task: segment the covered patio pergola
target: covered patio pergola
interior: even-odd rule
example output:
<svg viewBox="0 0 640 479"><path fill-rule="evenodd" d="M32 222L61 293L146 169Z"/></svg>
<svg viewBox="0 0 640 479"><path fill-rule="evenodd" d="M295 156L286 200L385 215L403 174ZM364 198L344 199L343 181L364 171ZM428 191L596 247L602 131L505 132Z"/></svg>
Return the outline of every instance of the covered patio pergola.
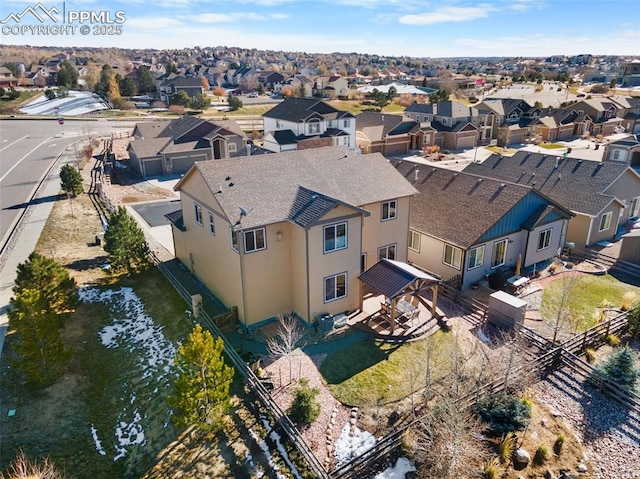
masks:
<svg viewBox="0 0 640 479"><path fill-rule="evenodd" d="M381 303L381 314L388 314L391 330L394 331L397 321L399 303L405 295L417 296L421 290L428 288L432 290L432 300L431 313L432 317L437 317L437 300L439 279L424 272L406 263L387 259L382 259L358 276L361 282L380 294L386 296L389 306L387 312ZM363 306L363 295L360 295L360 310Z"/></svg>

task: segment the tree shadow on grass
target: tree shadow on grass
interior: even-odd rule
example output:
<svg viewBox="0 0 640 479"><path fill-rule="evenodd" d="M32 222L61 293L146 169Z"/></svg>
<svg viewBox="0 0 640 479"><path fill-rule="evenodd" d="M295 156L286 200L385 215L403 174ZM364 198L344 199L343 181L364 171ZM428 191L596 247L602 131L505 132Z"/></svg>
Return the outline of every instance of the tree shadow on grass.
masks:
<svg viewBox="0 0 640 479"><path fill-rule="evenodd" d="M323 362L320 369L321 373L326 380L328 384L338 384L343 382L363 371L383 361L387 360L391 353L397 349L400 345L395 345L388 349L383 349L379 343L369 340L360 342L347 349L343 349L330 354Z"/></svg>

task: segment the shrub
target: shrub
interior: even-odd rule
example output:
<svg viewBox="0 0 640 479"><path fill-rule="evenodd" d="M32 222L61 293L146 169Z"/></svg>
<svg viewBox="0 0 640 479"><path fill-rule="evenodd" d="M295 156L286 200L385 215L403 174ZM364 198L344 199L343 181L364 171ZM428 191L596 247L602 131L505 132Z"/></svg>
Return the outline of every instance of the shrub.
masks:
<svg viewBox="0 0 640 479"><path fill-rule="evenodd" d="M320 413L320 406L315 399L319 393L319 389L309 387L307 379L302 379L300 387L296 389L293 402L288 411L288 415L293 422L298 423L308 424L316 420Z"/></svg>
<svg viewBox="0 0 640 479"><path fill-rule="evenodd" d="M533 463L537 465L541 465L545 463L549 459L551 455L550 451L547 445L541 444L536 451L533 459Z"/></svg>
<svg viewBox="0 0 640 479"><path fill-rule="evenodd" d="M637 295L632 291L627 291L623 296L621 306L620 306L623 311L627 311L631 310L634 306L636 302L637 298Z"/></svg>
<svg viewBox="0 0 640 479"><path fill-rule="evenodd" d="M640 337L640 302L637 302L633 307L633 308L629 310L627 314L628 326L627 326L629 334L633 337Z"/></svg>
<svg viewBox="0 0 640 479"><path fill-rule="evenodd" d="M504 464L508 463L511 459L515 450L517 438L514 432L508 432L503 435L498 445L497 450L498 456L500 463Z"/></svg>
<svg viewBox="0 0 640 479"><path fill-rule="evenodd" d="M591 348L587 348L585 351L585 356L586 360L589 364L593 364L595 362L596 358L596 350Z"/></svg>
<svg viewBox="0 0 640 479"><path fill-rule="evenodd" d="M616 335L612 334L608 334L605 338L605 342L609 345L613 347L618 347L621 343L621 339Z"/></svg>
<svg viewBox="0 0 640 479"><path fill-rule="evenodd" d="M497 433L503 433L525 429L529 423L531 414L531 407L519 398L506 394L498 394L494 395L489 395L479 400L475 406L476 411L484 421L488 423L493 431Z"/></svg>
<svg viewBox="0 0 640 479"><path fill-rule="evenodd" d="M573 262L567 262L565 265L566 268L569 269L573 269L575 265Z"/></svg>
<svg viewBox="0 0 640 479"><path fill-rule="evenodd" d="M636 387L637 380L640 375L640 371L635 366L635 357L631 350L627 348L621 348L613 353L610 357L595 369L605 379L616 382L616 383L633 391Z"/></svg>
<svg viewBox="0 0 640 479"><path fill-rule="evenodd" d="M556 439L554 443L553 449L555 454L559 456L560 455L564 445L566 438L564 434L559 434Z"/></svg>
<svg viewBox="0 0 640 479"><path fill-rule="evenodd" d="M498 477L500 472L500 466L498 458L494 456L494 457L487 461L482 465L482 474L484 479L494 479Z"/></svg>

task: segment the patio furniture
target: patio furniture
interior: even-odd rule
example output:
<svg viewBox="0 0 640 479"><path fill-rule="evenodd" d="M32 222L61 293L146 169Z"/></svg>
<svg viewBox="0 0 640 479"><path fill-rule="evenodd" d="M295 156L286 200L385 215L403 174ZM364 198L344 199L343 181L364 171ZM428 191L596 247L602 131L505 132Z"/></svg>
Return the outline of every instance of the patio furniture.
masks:
<svg viewBox="0 0 640 479"><path fill-rule="evenodd" d="M530 280L526 277L515 275L507 278L507 287L509 291L515 294L519 293Z"/></svg>

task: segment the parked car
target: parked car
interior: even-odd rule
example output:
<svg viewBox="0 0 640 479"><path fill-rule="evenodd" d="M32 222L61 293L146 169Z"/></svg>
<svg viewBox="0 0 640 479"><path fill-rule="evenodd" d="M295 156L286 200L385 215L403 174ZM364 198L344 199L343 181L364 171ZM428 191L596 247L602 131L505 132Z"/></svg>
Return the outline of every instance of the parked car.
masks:
<svg viewBox="0 0 640 479"><path fill-rule="evenodd" d="M251 92L248 96L248 98L258 98L259 94L255 92Z"/></svg>

